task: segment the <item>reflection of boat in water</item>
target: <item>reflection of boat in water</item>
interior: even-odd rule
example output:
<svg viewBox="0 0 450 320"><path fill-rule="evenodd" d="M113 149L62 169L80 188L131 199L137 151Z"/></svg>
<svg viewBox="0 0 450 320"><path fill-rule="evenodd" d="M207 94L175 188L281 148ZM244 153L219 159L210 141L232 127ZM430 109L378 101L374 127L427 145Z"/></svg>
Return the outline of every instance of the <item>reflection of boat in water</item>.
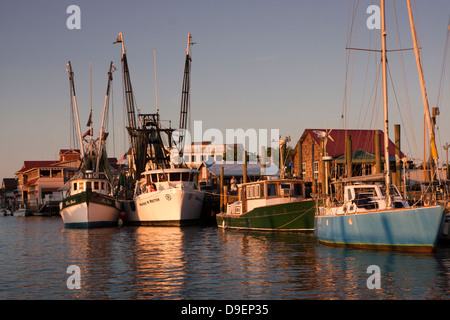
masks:
<svg viewBox="0 0 450 320"><path fill-rule="evenodd" d="M130 136L132 157L130 167L135 184L133 200L124 202L125 213L122 218L123 224L144 225L182 225L199 221L205 194L199 190L196 181L199 171L185 168L181 162L177 169L171 160L171 152L174 150L172 136L174 129L165 127L160 119L158 108L156 114L139 114L136 122L134 100L122 32L116 42L122 43L122 65L126 97L125 97L128 114L128 132ZM183 87L182 103L180 125L180 130L185 130L189 105L189 77L191 57L189 53L191 34L189 34L188 39ZM181 153L178 159L182 159L182 143L183 131L180 135L180 142L179 149Z"/></svg>
<svg viewBox="0 0 450 320"><path fill-rule="evenodd" d="M111 184L112 178L110 172L109 163L103 146L107 135L104 131L104 124L109 93L110 83L112 78L113 65L111 61L110 69L108 75L108 88L106 96L101 130L99 139L95 140L92 137L92 122L90 117L89 121L90 129L90 138L84 146L78 119L78 131L81 147L82 145L82 167L75 177L69 181L69 191L65 198L60 202L60 214L66 227L100 227L118 225L120 210L120 204L112 195L113 189ZM72 68L69 61L68 68L70 79L72 96L76 113L78 117Z"/></svg>
<svg viewBox="0 0 450 320"><path fill-rule="evenodd" d="M272 179L261 181L239 184L238 189L239 200L231 204L227 204L227 212L216 214L217 226L224 228L289 231L314 231L315 200L306 198L305 193L305 187L303 182L298 180L278 179Z"/></svg>
<svg viewBox="0 0 450 320"><path fill-rule="evenodd" d="M354 184L343 186L344 203L340 204L327 203L319 208L315 221L315 233L320 243L327 244L368 248L375 248L394 249L410 251L433 251L437 242L440 228L443 218L443 206L439 205L419 206L410 206L402 198L396 189L391 189L391 184L389 154L388 116L386 74L386 36L384 12L384 0L381 0L381 25L383 92L384 122L384 146L385 152L384 193L379 184L363 182L361 177L349 178L345 182ZM417 61L419 61L417 46L410 4L408 0L408 6ZM437 162L437 154L434 134L430 132L430 143L435 161ZM428 102L425 102L425 114L429 117ZM422 92L425 100L424 85L421 77Z"/></svg>

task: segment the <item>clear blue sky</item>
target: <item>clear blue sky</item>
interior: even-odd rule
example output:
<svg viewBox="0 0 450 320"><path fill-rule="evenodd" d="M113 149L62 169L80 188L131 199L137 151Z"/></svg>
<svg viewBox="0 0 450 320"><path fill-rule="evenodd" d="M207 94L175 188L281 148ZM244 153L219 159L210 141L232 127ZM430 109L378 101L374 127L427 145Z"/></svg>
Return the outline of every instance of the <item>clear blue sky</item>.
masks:
<svg viewBox="0 0 450 320"><path fill-rule="evenodd" d="M92 60L94 123L98 132L106 85L106 73L111 60L118 68L114 78L114 120L116 148L109 147L109 156L122 157L118 145L120 136L123 150L123 135L117 132L123 121L122 82L120 64L120 45L112 45L120 31L124 33L133 86L137 102L143 112L153 112L155 108L153 49L156 48L158 95L158 102L162 118L171 120L174 127L178 126L186 42L188 32L193 34L191 93L192 120L203 120L203 128L232 129L279 129L282 136L291 135L293 146L305 128L343 128L342 114L344 97L346 40L349 7L354 1L334 0L235 0L99 1L0 1L0 34L2 42L0 54L0 179L13 176L25 160L52 160L60 149L70 147L69 79L65 70L67 61L71 61L74 70L81 124L84 131L89 111L89 64ZM418 30L420 35L430 107L436 104L450 10L450 0L416 0ZM422 147L423 109L413 51L403 52L409 82L408 87L417 144ZM363 62L361 66L354 65L352 93L356 95L355 110L349 111L348 128L381 128L381 124L372 125L368 120L362 121L357 92L366 78L367 53L356 53ZM356 26L358 30L355 46L368 47L371 40L379 42L379 31L366 29L367 7L379 1L360 1ZM447 70L440 118L439 149L450 139L449 116L449 74ZM395 1L402 47L412 47L405 1ZM73 3L81 8L81 30L68 30L66 8ZM388 47L398 46L393 32L391 1L387 1ZM401 122L395 104L392 109L391 125ZM411 156L422 156L408 150L405 142L402 149ZM397 76L396 85L403 87L401 76ZM391 89L390 103L396 101ZM366 99L371 93L366 87ZM380 59L373 54L371 60ZM392 66L392 73L399 71Z"/></svg>

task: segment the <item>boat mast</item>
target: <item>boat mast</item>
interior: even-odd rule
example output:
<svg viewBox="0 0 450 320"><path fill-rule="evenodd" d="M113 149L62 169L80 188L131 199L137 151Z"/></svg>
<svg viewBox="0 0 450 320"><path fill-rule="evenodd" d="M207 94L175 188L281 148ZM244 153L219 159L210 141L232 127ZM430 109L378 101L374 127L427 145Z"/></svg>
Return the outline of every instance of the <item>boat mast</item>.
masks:
<svg viewBox="0 0 450 320"><path fill-rule="evenodd" d="M80 124L78 111L76 98L74 82L74 74L72 70L71 63L72 62L68 61L66 70L69 74L69 78L72 94L72 98L74 105L77 121L77 127L81 152L81 158L84 158L84 151L82 139L81 130Z"/></svg>
<svg viewBox="0 0 450 320"><path fill-rule="evenodd" d="M193 35L189 33L187 42L186 53L185 65L183 82L181 103L180 118L179 128L180 132L179 139L179 157L181 158L183 157L184 141L185 131L187 128L187 123L188 113L190 105L190 94L189 96L190 88L190 74L191 64L190 64L192 60L190 56L190 46L194 44L191 41Z"/></svg>
<svg viewBox="0 0 450 320"><path fill-rule="evenodd" d="M438 168L438 155L436 146L434 130L430 115L429 106L426 89L423 71L421 62L416 33L414 21L412 11L410 0L407 0L407 4L410 23L411 30L411 34L413 42L415 55L417 67L419 75L421 89L424 107L425 116L430 142L431 155L434 161L436 169Z"/></svg>
<svg viewBox="0 0 450 320"><path fill-rule="evenodd" d="M145 161L145 151L140 149L138 150L139 147L138 144L142 144L142 134L138 138L139 133L138 132L140 128L137 127L137 124L135 112L135 104L133 92L130 77L125 46L124 45L123 34L124 33L120 32L118 38L114 43L121 43L122 49L122 56L121 60L122 64L123 80L124 87L123 89L126 102L128 122L128 126L127 128L131 143L132 159L132 165L130 162L130 168L134 167L135 173L135 178L139 178L142 171L144 171Z"/></svg>
<svg viewBox="0 0 450 320"><path fill-rule="evenodd" d="M114 65L112 61L111 60L108 74L108 78L107 87L104 105L102 121L100 130L99 139L98 153L97 157L96 170L97 174L99 172L99 168L100 160L102 156L103 148L106 138L104 138L104 131L105 121L109 99L110 85L113 79L112 74L113 71L114 73Z"/></svg>
<svg viewBox="0 0 450 320"><path fill-rule="evenodd" d="M385 180L386 188L387 208L392 207L392 201L390 192L391 178L390 173L389 150L389 137L388 106L387 83L387 73L386 66L387 62L386 53L386 36L385 13L385 0L380 0L381 24L381 33L382 55L382 75L383 97L384 131L384 138L385 160Z"/></svg>

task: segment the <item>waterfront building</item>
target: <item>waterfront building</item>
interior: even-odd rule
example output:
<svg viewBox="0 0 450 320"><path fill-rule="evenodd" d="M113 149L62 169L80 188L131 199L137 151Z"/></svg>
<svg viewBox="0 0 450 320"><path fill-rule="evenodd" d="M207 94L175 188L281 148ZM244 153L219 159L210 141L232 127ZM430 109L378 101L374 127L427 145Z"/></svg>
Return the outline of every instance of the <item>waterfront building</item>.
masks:
<svg viewBox="0 0 450 320"><path fill-rule="evenodd" d="M330 130L322 129L305 129L296 146L292 153L293 165L293 176L312 183L314 193L321 190L326 178L332 179L355 176L369 175L383 172L384 146L384 140L379 138L383 136L382 130L354 130L334 129ZM405 156L400 149L400 138L397 139L398 147L389 139L389 155L391 166L393 170L393 182L401 181L400 176L401 167L397 166ZM347 146L351 152L350 165L351 169L347 170Z"/></svg>

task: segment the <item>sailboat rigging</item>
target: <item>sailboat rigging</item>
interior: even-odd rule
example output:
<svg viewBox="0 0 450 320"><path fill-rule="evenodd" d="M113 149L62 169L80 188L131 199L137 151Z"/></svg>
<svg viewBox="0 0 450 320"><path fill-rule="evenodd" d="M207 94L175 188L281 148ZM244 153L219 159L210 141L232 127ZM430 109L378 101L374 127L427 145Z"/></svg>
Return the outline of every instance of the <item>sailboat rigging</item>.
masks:
<svg viewBox="0 0 450 320"><path fill-rule="evenodd" d="M323 205L318 198L318 206L315 221L315 233L320 243L367 248L373 248L394 249L410 251L433 251L436 244L444 214L442 205L416 206L410 206L395 186L391 185L391 178L389 158L389 122L388 111L386 42L385 1L380 0L381 26L381 52L382 74L385 167L384 176L384 188L376 183L372 183L368 180L364 181L362 177L348 178L342 182L349 183L343 187L344 195L343 204L339 204L327 202ZM413 38L416 36L410 14L411 27ZM416 58L419 63L417 43L415 43ZM426 91L422 89L425 103ZM424 88L423 74L421 82ZM434 138L431 134L429 138Z"/></svg>

